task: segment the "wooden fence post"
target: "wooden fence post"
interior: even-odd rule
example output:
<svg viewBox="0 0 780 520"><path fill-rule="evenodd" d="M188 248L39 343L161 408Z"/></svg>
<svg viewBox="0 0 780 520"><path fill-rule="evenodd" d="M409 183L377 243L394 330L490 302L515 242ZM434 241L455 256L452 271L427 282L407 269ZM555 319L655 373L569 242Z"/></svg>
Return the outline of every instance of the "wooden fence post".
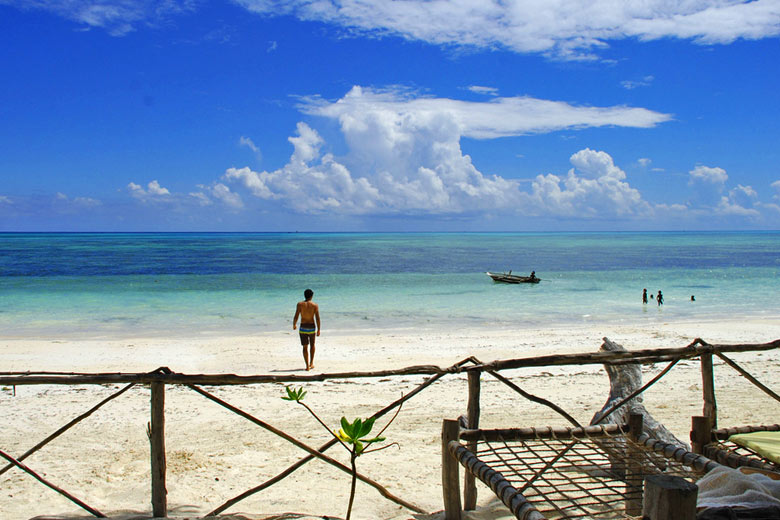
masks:
<svg viewBox="0 0 780 520"><path fill-rule="evenodd" d="M151 499L154 518L167 518L166 460L164 430L164 418L165 384L158 382L151 382L151 421L148 432L151 446Z"/></svg>
<svg viewBox="0 0 780 520"><path fill-rule="evenodd" d="M442 486L445 514L445 520L461 520L461 506L459 478L459 463L449 451L448 446L449 442L454 440L457 441L459 437L459 421L444 419L442 425Z"/></svg>
<svg viewBox="0 0 780 520"><path fill-rule="evenodd" d="M698 487L679 476L661 475L649 475L645 480L645 498L641 518L651 520L696 520L696 507L698 491Z"/></svg>
<svg viewBox="0 0 780 520"><path fill-rule="evenodd" d="M704 402L703 411L704 416L710 418L711 429L717 429L717 409L714 385L714 376L712 354L703 354L700 356L701 364L702 382L703 398Z"/></svg>
<svg viewBox="0 0 780 520"><path fill-rule="evenodd" d="M691 445L692 452L698 454L704 454L704 446L710 443L712 439L712 429L711 418L704 416L692 416L692 427L690 435Z"/></svg>
<svg viewBox="0 0 780 520"><path fill-rule="evenodd" d="M642 511L643 483L641 449L634 447L632 444L638 442L639 437L643 431L643 415L639 414L629 414L629 436L630 442L627 447L626 500L625 508L627 516L639 516Z"/></svg>
<svg viewBox="0 0 780 520"><path fill-rule="evenodd" d="M468 371L468 394L467 417L467 429L476 429L479 427L480 405L480 382L482 371L476 370ZM465 472L464 477L464 501L463 506L464 510L472 510L476 509L477 497L477 491L475 477L470 472ZM466 445L470 452L475 453L477 448L477 441L471 441Z"/></svg>

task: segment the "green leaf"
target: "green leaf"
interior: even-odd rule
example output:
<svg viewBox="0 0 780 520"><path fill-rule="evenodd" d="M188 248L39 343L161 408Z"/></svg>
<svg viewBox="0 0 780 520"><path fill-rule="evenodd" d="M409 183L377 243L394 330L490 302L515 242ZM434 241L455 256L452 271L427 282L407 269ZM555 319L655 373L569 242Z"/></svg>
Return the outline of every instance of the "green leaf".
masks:
<svg viewBox="0 0 780 520"><path fill-rule="evenodd" d="M368 418L363 424L363 426L359 435L360 438L364 437L370 433L373 427L375 420L375 418Z"/></svg>
<svg viewBox="0 0 780 520"><path fill-rule="evenodd" d="M298 402L302 401L304 397L307 392L303 390L303 386L296 390L288 386L286 388L287 393L287 397L282 397L283 400L294 401Z"/></svg>
<svg viewBox="0 0 780 520"><path fill-rule="evenodd" d="M374 437L376 438L368 439L364 439L363 441L367 443L372 443L381 442L387 439L384 437Z"/></svg>
<svg viewBox="0 0 780 520"><path fill-rule="evenodd" d="M351 432L351 425L347 420L345 416L344 415L341 419L341 427L345 435L349 436L347 437L352 437Z"/></svg>

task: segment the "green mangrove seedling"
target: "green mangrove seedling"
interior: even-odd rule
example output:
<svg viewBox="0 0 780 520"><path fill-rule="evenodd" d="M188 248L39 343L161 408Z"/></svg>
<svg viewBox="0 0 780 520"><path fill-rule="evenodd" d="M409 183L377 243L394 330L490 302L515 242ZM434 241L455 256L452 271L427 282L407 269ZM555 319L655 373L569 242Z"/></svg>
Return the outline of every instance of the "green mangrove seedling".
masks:
<svg viewBox="0 0 780 520"><path fill-rule="evenodd" d="M383 429L375 437L369 437L374 426L376 417L364 419L357 418L350 423L344 415L339 422L341 426L338 431L332 431L303 400L307 392L301 387L297 389L286 386L287 396L282 397L282 399L295 402L301 405L346 449L350 452L351 472L351 488L346 520L350 520L355 493L357 476L356 458L364 454L381 450L389 447L396 443L372 449L368 449L371 445L387 440L382 435L395 419L400 411L400 406L395 414Z"/></svg>

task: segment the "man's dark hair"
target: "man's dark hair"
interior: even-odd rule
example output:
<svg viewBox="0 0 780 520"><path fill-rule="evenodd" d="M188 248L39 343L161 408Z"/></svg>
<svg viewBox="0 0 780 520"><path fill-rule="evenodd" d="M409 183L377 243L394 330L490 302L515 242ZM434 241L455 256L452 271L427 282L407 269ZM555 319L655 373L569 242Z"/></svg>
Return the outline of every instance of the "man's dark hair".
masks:
<svg viewBox="0 0 780 520"><path fill-rule="evenodd" d="M304 292L304 296L306 300L310 300L313 296L314 292L310 289L306 289Z"/></svg>

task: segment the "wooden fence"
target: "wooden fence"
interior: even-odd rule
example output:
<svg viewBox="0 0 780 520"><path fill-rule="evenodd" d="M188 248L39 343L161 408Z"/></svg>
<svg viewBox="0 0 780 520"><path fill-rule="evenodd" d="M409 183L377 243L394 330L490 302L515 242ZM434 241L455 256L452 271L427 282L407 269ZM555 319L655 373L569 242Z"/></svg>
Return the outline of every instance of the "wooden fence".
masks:
<svg viewBox="0 0 780 520"><path fill-rule="evenodd" d="M155 517L167 517L165 433L165 390L167 385L184 386L240 416L292 443L309 454L262 484L247 490L211 511L208 515L217 515L242 500L280 481L310 461L317 458L350 474L352 470L324 453L337 442L332 440L316 449L206 391L201 386L227 386L278 383L296 384L341 379L396 377L414 375L429 376L424 382L399 399L376 412L372 417L378 418L397 408L445 376L466 373L468 377L468 397L466 414L459 419L465 428L474 429L479 427L480 405L480 379L482 374L488 374L528 399L551 408L574 424L580 426L568 413L547 400L527 392L499 372L512 369L574 365L595 365L649 364L664 361L677 362L684 359L700 358L703 384L704 415L710 428L717 424L717 410L711 357L717 356L766 393L776 399L780 397L727 357L726 353L766 351L780 348L780 340L762 344L712 345L698 339L686 347L671 349L650 349L621 352L600 352L581 354L553 355L495 361L486 364L471 356L447 368L430 365L413 366L395 370L290 375L181 374L164 367L148 373L73 373L51 372L0 372L0 385L8 386L35 385L90 385L121 384L125 386L84 413L75 418L20 456L14 457L0 448L0 456L8 462L0 474L15 466L98 518L106 516L101 512L46 479L22 462L31 455L112 400L136 385L148 385L151 390L151 416L148 427L151 455L151 496L152 512ZM374 487L386 498L412 511L426 513L423 509L391 493L381 485L359 473L357 478ZM463 509L475 509L477 496L474 477L466 477L464 485ZM644 391L668 371L671 366L639 390ZM456 500L451 490L444 497L445 503ZM623 400L612 411L636 396L638 392ZM448 505L460 511L460 496L457 504Z"/></svg>

